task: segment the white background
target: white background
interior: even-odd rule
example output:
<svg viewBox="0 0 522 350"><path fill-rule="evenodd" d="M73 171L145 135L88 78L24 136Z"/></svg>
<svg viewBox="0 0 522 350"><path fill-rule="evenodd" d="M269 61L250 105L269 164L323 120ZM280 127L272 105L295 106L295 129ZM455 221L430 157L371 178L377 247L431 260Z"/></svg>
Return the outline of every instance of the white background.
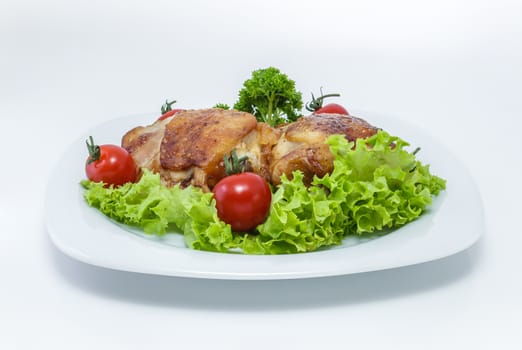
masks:
<svg viewBox="0 0 522 350"><path fill-rule="evenodd" d="M0 1L0 307L0 349L168 349L393 348L412 349L520 349L522 345L522 233L520 227L522 188L521 143L520 136L522 101L522 5L517 0L365 1L208 1L30 1ZM342 92L341 103L350 108L391 114L429 131L445 143L472 173L481 191L485 212L486 232L478 243L466 251L438 261L398 269L331 278L285 281L208 281L117 272L80 263L62 254L52 244L44 227L44 196L49 174L65 149L86 129L115 117L145 112L157 113L166 98L178 98L180 108L201 108L220 102L233 103L240 85L253 69L275 65L296 81L305 98L322 86L328 92Z"/></svg>

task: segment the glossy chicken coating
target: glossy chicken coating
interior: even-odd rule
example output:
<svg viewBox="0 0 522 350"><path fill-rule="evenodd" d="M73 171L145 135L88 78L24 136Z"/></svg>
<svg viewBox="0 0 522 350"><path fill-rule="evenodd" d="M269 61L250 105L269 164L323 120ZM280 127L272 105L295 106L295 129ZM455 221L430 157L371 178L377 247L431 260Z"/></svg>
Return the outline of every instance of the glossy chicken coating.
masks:
<svg viewBox="0 0 522 350"><path fill-rule="evenodd" d="M159 173L164 184L170 186L179 183L184 187L190 184L209 190L222 178L226 175L223 160L224 155L234 150L240 158L244 155L248 156L248 170L261 174L269 181L268 158L272 145L276 142L278 132L263 123L258 123L252 114L231 110L217 109L190 110L178 113L164 121L159 121L145 128L138 127L132 130L123 137L122 144L133 156L138 166L143 166Z"/></svg>
<svg viewBox="0 0 522 350"><path fill-rule="evenodd" d="M280 184L284 173L289 179L295 170L303 171L305 184L309 184L315 175L321 177L333 170L333 156L324 141L332 134L342 134L350 141L360 138L366 138L376 133L378 129L357 117L335 114L324 114L301 117L297 121L277 128L273 128L264 123L258 123L252 114L232 110L214 109L184 111L145 127L136 127L122 137L122 146L130 152L138 167L148 169L160 174L163 185L172 186L179 183L184 187L190 185L198 186L208 192L225 174L223 156L234 150L239 157L248 156L247 170L257 173L274 185Z"/></svg>
<svg viewBox="0 0 522 350"><path fill-rule="evenodd" d="M138 168L146 168L160 174L162 169L160 161L160 148L163 138L166 125L171 119L166 119L164 120L158 121L148 126L139 126L132 129L125 134L122 138L121 145L131 154L135 161Z"/></svg>
<svg viewBox="0 0 522 350"><path fill-rule="evenodd" d="M379 130L362 119L352 116L337 114L319 114L299 118L298 120L281 128L282 135L273 149L270 162L271 182L276 185L280 184L283 173L290 179L293 171L300 170L304 175L304 182L309 184L315 175L321 177L333 170L333 156L325 142L330 135L337 134L344 135L350 142L360 138L366 138L375 134Z"/></svg>

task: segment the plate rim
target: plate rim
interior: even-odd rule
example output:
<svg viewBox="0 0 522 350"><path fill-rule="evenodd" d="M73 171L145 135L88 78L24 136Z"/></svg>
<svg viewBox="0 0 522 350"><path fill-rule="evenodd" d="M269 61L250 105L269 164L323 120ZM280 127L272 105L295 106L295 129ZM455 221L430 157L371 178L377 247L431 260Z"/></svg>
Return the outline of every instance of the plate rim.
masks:
<svg viewBox="0 0 522 350"><path fill-rule="evenodd" d="M121 248L142 250L138 252L146 256L156 252L164 258L174 258L171 264L160 261L146 262L141 266L128 260L134 255L122 252L120 260L115 253L112 257L106 256L103 250L97 251L79 247L67 240L67 228L57 223L58 207L52 205L60 177L64 160L73 153L79 143L84 145L85 136L108 126L142 119L153 121L152 114L141 113L112 119L94 126L86 133L78 137L62 154L52 169L45 192L45 225L52 242L60 251L74 259L92 265L117 270L159 275L196 278L215 279L257 280L294 279L334 276L389 269L437 260L465 250L477 242L484 232L484 209L480 192L471 174L453 153L431 135L418 126L390 116L372 112L359 112L355 115L364 115L368 121L379 120L415 131L431 145L435 145L459 171L458 176L467 180L462 184L467 188L461 189L454 188L448 180L448 188L433 200L442 206L453 197L449 190L471 194L475 205L471 216L477 219L467 226L466 238L453 246L441 250L437 253L408 259L398 256L396 261L371 261L359 260L359 266L347 266L343 264L325 267L324 259L346 258L346 251L353 251L372 242L385 240L399 233L394 232L367 243L351 247L337 248L307 253L276 255L256 255L232 254L198 251L189 248L183 249L160 245L153 245L145 239L132 234L120 235L115 240L111 237L114 243L125 241ZM204 262L191 269L186 267L172 266L181 259L191 262L197 259ZM85 204L85 208L101 218L106 224L100 224L102 231L108 222L115 227L114 223L93 208ZM299 260L308 260L302 257L319 257L323 260L316 260L315 264L303 263L299 270ZM227 271L226 267L236 263L243 264L243 270ZM410 227L416 222L421 221L429 215L425 213L417 220L395 231ZM80 157L76 164L81 174L84 159ZM223 267L219 268L220 261L215 262L216 257L221 258L221 264L226 261ZM274 269L274 264L281 264L282 270ZM78 191L80 178L75 179ZM69 207L70 213L76 213L73 207ZM134 125L129 124L127 131ZM436 219L437 213L431 213ZM204 264L213 264L213 268ZM86 214L90 219L94 216ZM165 250L171 251L165 255ZM440 176L447 177L448 173ZM96 228L97 233L101 228Z"/></svg>

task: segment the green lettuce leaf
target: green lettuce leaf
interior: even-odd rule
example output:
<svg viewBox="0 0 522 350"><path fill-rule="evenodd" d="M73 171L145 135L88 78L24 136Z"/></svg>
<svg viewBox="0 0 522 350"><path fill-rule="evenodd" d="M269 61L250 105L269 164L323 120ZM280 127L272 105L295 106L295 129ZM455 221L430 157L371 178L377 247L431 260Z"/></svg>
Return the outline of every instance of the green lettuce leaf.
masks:
<svg viewBox="0 0 522 350"><path fill-rule="evenodd" d="M85 189L84 197L88 204L98 209L107 216L121 223L141 228L145 233L161 235L166 233L179 231L183 232L187 246L196 249L225 252L233 247L234 237L231 231L230 226L219 220L213 199L212 194L202 192L199 188L191 187L182 190L178 185L170 188L161 185L159 174L154 174L148 170L144 169L143 174L138 182L117 187L105 187L103 183L97 183L86 180L81 182Z"/></svg>
<svg viewBox="0 0 522 350"><path fill-rule="evenodd" d="M349 218L349 233L361 234L387 228L394 228L405 224L420 216L427 206L431 204L433 196L439 194L446 186L445 180L430 173L428 165L424 165L416 159L414 154L409 152L403 148L410 145L397 137L392 136L380 130L377 134L365 140L360 139L354 144L348 142L345 138L335 135L329 138L328 142L335 157L334 170L331 174L315 181L314 185L321 185L329 191L329 198L338 200Z"/></svg>
<svg viewBox="0 0 522 350"><path fill-rule="evenodd" d="M445 180L430 174L429 167L420 163L413 154L404 149L409 143L380 130L377 134L367 139L359 139L355 144L346 140L342 135L332 135L327 141L335 158L333 172L321 178L315 177L309 189L302 184L302 173L295 172L291 181L283 177L282 184L274 194L270 214L266 221L258 227L259 235L244 238L242 247L245 252L259 254L297 253L316 250L321 247L340 244L346 235L364 235L399 227L419 217L432 201L432 195L438 195L445 187Z"/></svg>
<svg viewBox="0 0 522 350"><path fill-rule="evenodd" d="M429 168L416 159L415 154L405 150L409 143L380 130L375 136L353 143L338 135L330 136L327 141L335 158L333 172L321 178L315 177L311 186L307 187L302 183L303 175L296 171L290 180L283 176L282 182L273 195L269 216L265 222L258 226L255 233L233 233L228 225L219 219L212 195L194 187L182 189L178 186L168 188L161 185L159 176L145 169L139 182L115 188L85 180L81 182L85 188L84 196L88 204L97 208L106 215L124 224L140 227L145 233L161 235L172 232L182 232L187 246L194 249L221 252L241 251L247 254L281 254L307 252L338 244L348 235L367 235L399 227L419 217L432 202L432 197L445 188L446 181L430 173Z"/></svg>

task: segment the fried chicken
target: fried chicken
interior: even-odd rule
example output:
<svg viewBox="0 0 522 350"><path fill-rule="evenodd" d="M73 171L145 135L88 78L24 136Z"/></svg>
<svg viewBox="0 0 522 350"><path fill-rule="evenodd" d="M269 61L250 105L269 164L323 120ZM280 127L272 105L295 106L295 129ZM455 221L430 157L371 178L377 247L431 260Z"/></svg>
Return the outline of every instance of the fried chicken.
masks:
<svg viewBox="0 0 522 350"><path fill-rule="evenodd" d="M160 174L162 183L168 187L179 183L183 187L190 185L197 186L208 192L222 178L226 176L223 158L234 150L239 157L248 156L247 170L257 173L274 185L280 184L283 173L290 179L294 170L301 170L304 174L304 180L306 184L310 183L314 175L321 177L333 170L333 156L324 141L332 134L342 134L350 141L360 138L366 138L376 133L378 129L359 118L344 115L332 114L314 115L300 118L294 122L277 128L273 128L264 123L258 123L253 115L243 112L213 108L214 109L191 110L180 112L169 118L157 121L146 127L136 127L125 134L122 139L122 147L126 148L135 160L138 167L145 168Z"/></svg>
<svg viewBox="0 0 522 350"><path fill-rule="evenodd" d="M226 176L223 158L233 150L239 157L248 156L247 170L260 174L269 182L268 158L272 145L277 141L278 131L263 123L258 123L253 115L243 112L215 108L209 109L184 111L162 121L158 121L147 127L138 127L128 132L122 139L122 146L130 152L139 167L144 167L159 173L163 184L170 186L179 183L183 186L191 184L209 191L222 178Z"/></svg>
<svg viewBox="0 0 522 350"><path fill-rule="evenodd" d="M304 175L303 181L308 185L315 175L322 177L333 170L333 156L325 142L330 135L337 134L344 135L350 142L360 138L366 138L375 134L379 130L362 119L352 116L336 114L319 114L299 118L297 121L286 125L281 128L282 135L273 149L270 164L270 174L272 184L277 185L281 183L281 177L284 173L290 179L293 171L300 170Z"/></svg>

